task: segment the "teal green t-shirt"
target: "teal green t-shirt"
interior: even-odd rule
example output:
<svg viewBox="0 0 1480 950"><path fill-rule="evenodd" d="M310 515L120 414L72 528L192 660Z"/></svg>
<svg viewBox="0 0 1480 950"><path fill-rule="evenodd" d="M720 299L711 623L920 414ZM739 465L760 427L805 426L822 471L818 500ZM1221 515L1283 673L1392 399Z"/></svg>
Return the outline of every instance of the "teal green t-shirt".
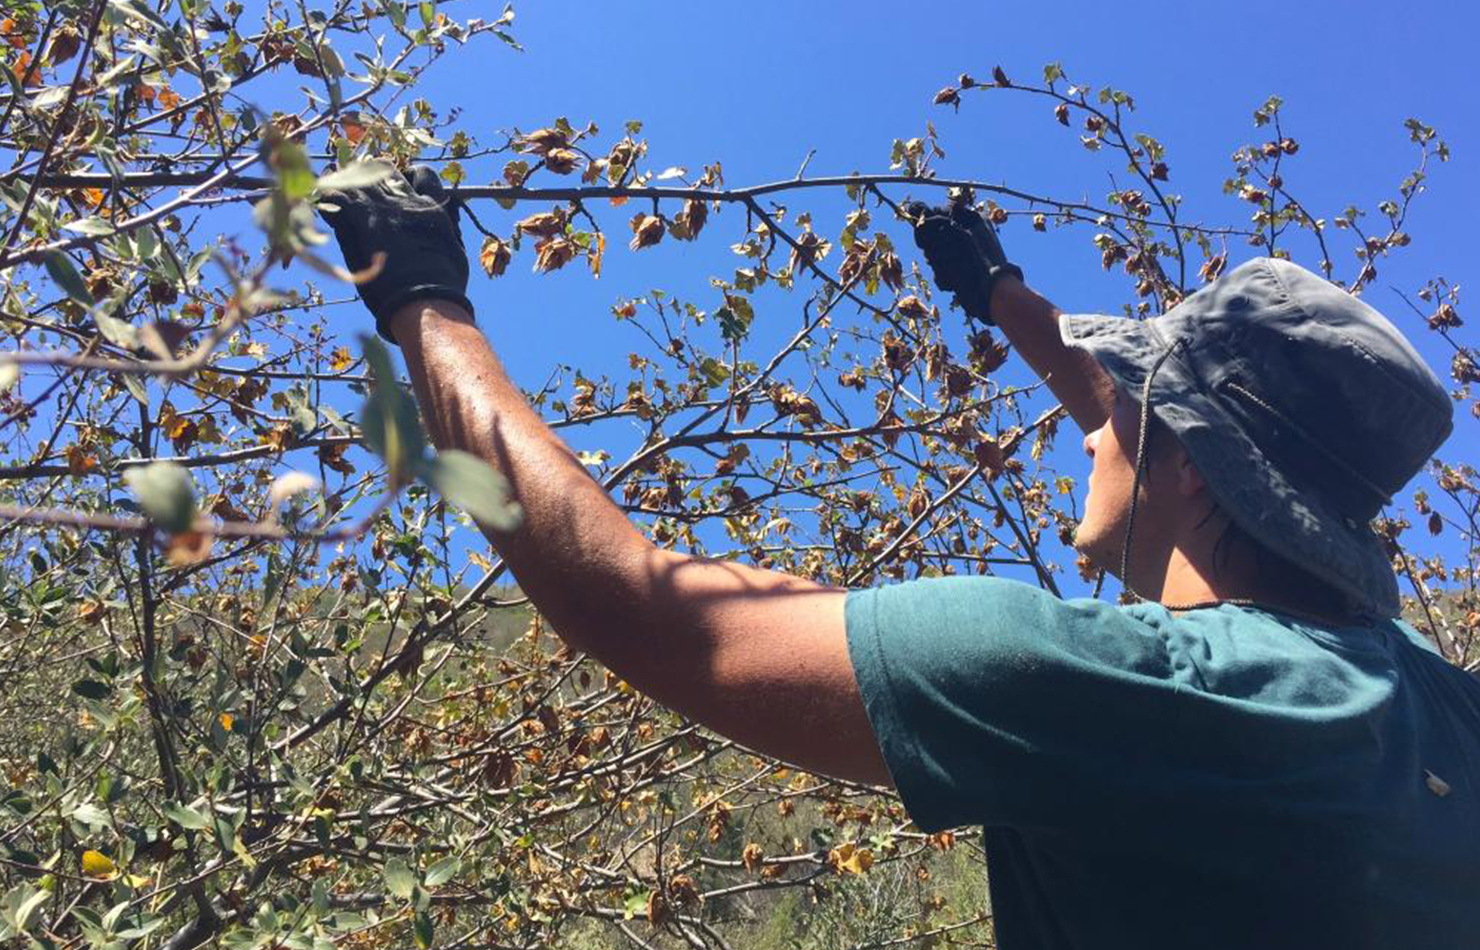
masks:
<svg viewBox="0 0 1480 950"><path fill-rule="evenodd" d="M991 578L941 578L849 593L846 609L849 652L872 725L903 804L922 830L983 824L996 935L1004 950L1100 948L1259 948L1475 948L1480 938L1480 681L1443 661L1409 626L1394 620L1353 628L1324 627L1263 610L1226 605L1174 615L1155 603L1124 608L1093 600L1062 600L1026 584Z"/></svg>

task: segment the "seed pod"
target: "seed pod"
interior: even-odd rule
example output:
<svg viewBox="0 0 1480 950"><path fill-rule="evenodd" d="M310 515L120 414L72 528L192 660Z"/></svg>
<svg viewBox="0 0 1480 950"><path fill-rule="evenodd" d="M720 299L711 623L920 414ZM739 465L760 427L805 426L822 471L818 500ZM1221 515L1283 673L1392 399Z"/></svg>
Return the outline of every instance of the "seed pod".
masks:
<svg viewBox="0 0 1480 950"><path fill-rule="evenodd" d="M575 243L562 237L553 237L542 241L536 245L536 257L535 270L539 272L547 272L557 270L562 267L576 256L578 249Z"/></svg>
<svg viewBox="0 0 1480 950"><path fill-rule="evenodd" d="M580 157L575 151L564 148L552 149L544 155L545 166L552 172L562 175L568 174L576 168Z"/></svg>
<svg viewBox="0 0 1480 950"><path fill-rule="evenodd" d="M629 245L632 250L637 250L655 245L661 241L666 229L663 219L659 215L639 214L632 219L631 226L634 236Z"/></svg>
<svg viewBox="0 0 1480 950"><path fill-rule="evenodd" d="M81 34L72 23L64 23L55 33L51 42L49 59L50 64L54 67L64 62L72 57L80 47Z"/></svg>
<svg viewBox="0 0 1480 950"><path fill-rule="evenodd" d="M485 240L479 255L479 262L489 277L497 277L504 273L512 257L512 253L507 243L497 237L490 237Z"/></svg>
<svg viewBox="0 0 1480 950"><path fill-rule="evenodd" d="M896 310L903 316L907 318L922 320L929 316L929 310L916 295L905 295L896 304Z"/></svg>
<svg viewBox="0 0 1480 950"><path fill-rule="evenodd" d="M683 208L675 217L670 232L675 239L693 241L702 230L707 220L708 206L704 201L697 199L687 199Z"/></svg>
<svg viewBox="0 0 1480 950"><path fill-rule="evenodd" d="M566 133L557 128L541 128L527 134L520 139L518 143L521 150L534 152L543 155L553 150L563 148L569 143Z"/></svg>
<svg viewBox="0 0 1480 950"><path fill-rule="evenodd" d="M567 221L567 214L564 209L558 207L552 211L537 213L521 220L516 223L516 228L523 233L541 237L555 235L564 231Z"/></svg>

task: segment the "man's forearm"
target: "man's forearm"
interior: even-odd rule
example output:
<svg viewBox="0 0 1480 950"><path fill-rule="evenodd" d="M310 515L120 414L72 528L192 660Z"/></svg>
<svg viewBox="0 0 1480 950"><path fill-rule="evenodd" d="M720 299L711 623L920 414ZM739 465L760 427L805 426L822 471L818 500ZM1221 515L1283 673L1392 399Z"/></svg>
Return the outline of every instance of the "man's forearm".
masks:
<svg viewBox="0 0 1480 950"><path fill-rule="evenodd" d="M611 619L611 604L628 602L644 568L639 562L653 548L570 451L543 422L509 378L480 330L460 306L439 300L408 305L394 315L391 328L401 346L424 417L437 447L463 449L488 461L506 477L525 512L524 524L508 535L489 534L522 587L558 629L575 635Z"/></svg>
<svg viewBox="0 0 1480 950"><path fill-rule="evenodd" d="M566 641L588 652L643 692L744 745L825 774L877 783L890 781L852 675L844 640L843 592L800 577L663 550L651 545L528 404L465 311L453 304L432 301L404 309L393 317L392 332L402 348L425 417L436 445L473 452L504 474L525 511L524 524L511 534L484 529L530 599Z"/></svg>
<svg viewBox="0 0 1480 950"><path fill-rule="evenodd" d="M1013 277L1005 276L997 280L993 288L990 309L994 320L1017 351L1037 374L1041 376L1081 429L1086 432L1098 429L1109 416L1114 400L1113 383L1101 366L1086 352L1065 346L1059 334L1057 308Z"/></svg>

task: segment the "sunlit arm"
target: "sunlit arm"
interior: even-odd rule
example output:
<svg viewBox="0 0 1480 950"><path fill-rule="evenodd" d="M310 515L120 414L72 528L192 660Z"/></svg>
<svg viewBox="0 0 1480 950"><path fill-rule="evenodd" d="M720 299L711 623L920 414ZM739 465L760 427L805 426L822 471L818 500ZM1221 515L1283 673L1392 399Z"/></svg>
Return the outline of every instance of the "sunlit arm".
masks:
<svg viewBox="0 0 1480 950"><path fill-rule="evenodd" d="M1058 328L1058 309L1012 276L1004 276L995 282L990 305L993 319L1017 351L1037 374L1044 379L1079 427L1087 433L1099 428L1108 418L1114 403L1114 387L1108 375L1089 353L1063 345Z"/></svg>
<svg viewBox="0 0 1480 950"><path fill-rule="evenodd" d="M462 308L439 300L403 307L391 321L435 444L476 454L506 476L526 515L521 527L509 534L483 528L527 595L567 642L591 655L656 700L749 747L814 771L852 780L886 784L888 776L869 725L847 655L843 615L844 592L789 575L660 550L639 532L512 384L482 333Z"/></svg>

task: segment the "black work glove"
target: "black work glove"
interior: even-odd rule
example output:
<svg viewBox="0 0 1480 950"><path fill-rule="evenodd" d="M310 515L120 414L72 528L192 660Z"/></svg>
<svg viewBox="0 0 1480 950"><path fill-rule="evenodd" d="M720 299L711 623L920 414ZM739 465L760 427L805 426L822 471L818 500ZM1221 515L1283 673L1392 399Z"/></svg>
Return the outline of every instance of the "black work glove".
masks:
<svg viewBox="0 0 1480 950"><path fill-rule="evenodd" d="M949 208L930 207L921 202L913 202L905 207L914 223L914 240L924 253L938 287L955 295L956 302L971 316L988 324L994 324L989 307L993 286L1002 275L1009 274L1021 280L1023 276L1021 269L1008 261L992 226L964 201L954 201Z"/></svg>
<svg viewBox="0 0 1480 950"><path fill-rule="evenodd" d="M361 298L375 317L379 334L390 342L396 342L388 329L391 316L402 306L416 299L435 298L453 301L473 313L466 291L470 268L458 225L458 203L447 195L437 174L427 166L412 167L409 180L397 170L381 181L366 186L324 190L320 195L318 211L334 231L348 268L354 272L369 268L376 252L385 252L386 260L376 277L357 286Z"/></svg>

